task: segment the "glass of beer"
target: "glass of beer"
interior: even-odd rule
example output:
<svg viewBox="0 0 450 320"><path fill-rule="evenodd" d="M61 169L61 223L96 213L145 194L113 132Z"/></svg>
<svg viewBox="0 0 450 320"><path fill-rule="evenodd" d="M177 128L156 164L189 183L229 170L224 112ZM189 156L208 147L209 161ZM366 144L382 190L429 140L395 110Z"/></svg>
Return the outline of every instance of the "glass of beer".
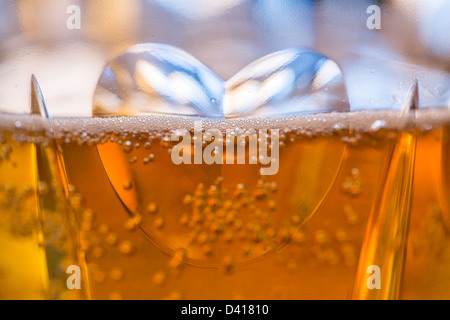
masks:
<svg viewBox="0 0 450 320"><path fill-rule="evenodd" d="M11 90L8 66L16 66L27 82L18 84L21 93L0 101L0 233L0 299L249 299L253 300L344 299L449 299L450 289L448 285L450 209L450 127L445 48L435 47L428 28L438 28L417 3L414 17L407 16L403 1L392 1L377 5L347 3L349 10L331 1L282 1L277 5L264 1L211 1L197 9L198 1L113 1L79 6L39 0L34 4L8 4L3 10L17 10L23 29L20 39L32 47L18 58L0 54L0 80ZM395 19L377 20L380 9L419 27L425 40L414 46L416 55L409 56L410 40L392 27ZM53 20L45 25L33 25L32 6L45 3L52 8ZM26 101L20 112L6 104L18 98ZM7 53L27 46L11 42L4 46ZM56 79L63 68L68 68L63 81ZM50 44L49 55L40 49ZM344 36L352 29L353 38Z"/></svg>

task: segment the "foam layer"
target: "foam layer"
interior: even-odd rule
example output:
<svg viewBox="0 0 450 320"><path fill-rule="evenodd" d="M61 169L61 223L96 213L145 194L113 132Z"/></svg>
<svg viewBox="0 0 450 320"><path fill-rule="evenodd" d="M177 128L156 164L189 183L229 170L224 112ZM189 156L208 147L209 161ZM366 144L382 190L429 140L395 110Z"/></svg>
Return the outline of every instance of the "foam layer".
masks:
<svg viewBox="0 0 450 320"><path fill-rule="evenodd" d="M223 130L240 128L293 130L302 133L314 134L323 133L331 133L337 130L350 129L361 133L374 131L382 129L400 130L415 123L416 128L424 131L450 124L450 109L424 109L405 115L398 111L371 111L337 112L279 117L251 117L227 119L213 119L209 118L165 115L157 115L133 117L95 117L91 118L81 117L42 119L38 116L5 114L0 115L0 130L6 130L21 129L33 131L46 131L57 137L69 133L78 133L91 136L110 132L121 133L137 133L169 131L184 128L192 131L195 121L202 121L202 129L209 129L213 128Z"/></svg>

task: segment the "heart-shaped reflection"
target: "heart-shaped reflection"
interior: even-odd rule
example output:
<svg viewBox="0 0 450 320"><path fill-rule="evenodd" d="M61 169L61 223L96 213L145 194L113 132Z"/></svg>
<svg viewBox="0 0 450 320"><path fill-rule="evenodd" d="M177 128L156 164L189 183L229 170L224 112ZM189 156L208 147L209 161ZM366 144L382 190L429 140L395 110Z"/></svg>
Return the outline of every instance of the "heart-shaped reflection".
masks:
<svg viewBox="0 0 450 320"><path fill-rule="evenodd" d="M122 115L136 115L160 113L218 117L222 115L222 98L224 90L224 85L221 79L197 60L180 49L164 44L150 44L134 45L125 52L110 61L104 69L99 81L94 95L93 116Z"/></svg>
<svg viewBox="0 0 450 320"><path fill-rule="evenodd" d="M262 178L260 171L262 165L238 164L173 164L169 150L176 144L169 139L171 131L182 128L167 128L167 132L148 133L120 136L97 146L103 166L116 193L130 214L128 224L139 229L162 250L171 254L182 252L184 261L196 265L213 267L251 261L280 248L296 236L297 231L314 213L327 193L337 174L345 147L342 143L333 143L324 138L306 139L295 135L278 137L285 147L280 149L278 174ZM210 117L235 117L254 114L271 116L346 109L346 96L341 71L334 62L314 52L295 49L284 50L265 57L251 64L225 83L210 70L181 50L166 45L146 44L133 47L108 63L99 81L94 98L94 116L117 115L168 114ZM252 139L260 140L265 134L257 133ZM218 125L227 125L227 120L217 120ZM149 150L141 146L147 143L152 142ZM252 129L250 120L244 129Z"/></svg>
<svg viewBox="0 0 450 320"><path fill-rule="evenodd" d="M225 83L213 72L196 59L178 48L163 44L141 44L132 47L108 63L101 76L95 92L93 116L118 115L137 115L157 113L214 117L235 117L247 115L279 115L348 110L349 105L342 72L335 62L315 52L299 49L288 49L273 53L257 60L243 69Z"/></svg>
<svg viewBox="0 0 450 320"><path fill-rule="evenodd" d="M271 116L269 115L292 114L348 110L349 106L342 73L340 69L335 62L315 52L296 49L287 49L266 56L250 64L226 82L223 111L225 116L241 116L245 114Z"/></svg>

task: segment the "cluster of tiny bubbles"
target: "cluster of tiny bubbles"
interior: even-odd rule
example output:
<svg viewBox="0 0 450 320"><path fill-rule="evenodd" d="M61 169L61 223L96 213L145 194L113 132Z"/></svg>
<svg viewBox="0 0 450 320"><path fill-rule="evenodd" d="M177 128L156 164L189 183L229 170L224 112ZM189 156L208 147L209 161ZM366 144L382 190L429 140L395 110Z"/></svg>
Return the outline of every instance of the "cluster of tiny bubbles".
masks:
<svg viewBox="0 0 450 320"><path fill-rule="evenodd" d="M200 259L219 261L219 267L227 274L232 273L237 262L253 259L265 254L288 242L301 243L304 237L297 230L297 226L302 222L300 218L294 214L290 219L290 224L278 227L273 224L270 212L277 211L277 204L275 200L270 198L270 194L276 192L278 188L275 182L265 182L262 178L254 190L247 190L244 184L237 184L233 192L222 190L221 183L224 179L219 177L215 184L207 187L199 183L196 191L186 197L183 201L191 206L191 212L187 212L180 218L180 224L188 228L190 246L184 251L188 261L193 248L197 251L201 251L204 258ZM125 154L131 154L129 159L131 165L141 160L132 155L132 151L139 148L151 151L152 146L156 141L164 148L170 150L170 144L167 131L149 134L134 133L110 134L103 136L103 140L120 144ZM279 132L280 148L287 143L295 142L299 137L298 132L288 129ZM157 216L158 206L151 202L148 206L148 213L152 213L155 217L152 221L153 228L160 230L164 228L165 222L162 216ZM134 231L141 223L144 215L136 214L124 223L125 230ZM232 253L217 255L223 244L241 244L241 249L228 251ZM244 217L249 216L242 211L251 209L255 218L251 221L244 221L238 217L239 212ZM133 252L127 242L120 247L122 252ZM244 129L238 127L234 129L234 134L238 136L245 133ZM124 181L123 188L128 189L134 188L130 181ZM97 248L91 253L95 256L101 256L103 251ZM168 264L176 267L172 270L179 270L182 263L176 263L172 262ZM253 139L262 139L257 135L251 135L245 143L249 143ZM224 212L230 209L230 203L236 206L233 211L226 216ZM143 159L144 164L154 160L154 156L149 153L149 160ZM231 230L229 223L234 217L236 221L232 226L235 230ZM233 195L236 199L222 199L227 195ZM180 259L176 257L175 261L185 262L186 258ZM106 241L112 241L115 237L109 236ZM188 202L189 197L194 198L196 201ZM256 206L264 202L263 209ZM288 263L289 267L294 270L293 263ZM270 139L273 134L265 136ZM219 191L221 197L216 197ZM223 144L228 143L224 138ZM156 279L163 279L159 275ZM90 135L82 135L86 138Z"/></svg>
<svg viewBox="0 0 450 320"><path fill-rule="evenodd" d="M0 127L0 143L4 143L6 140L10 139L20 145L27 143L33 143L42 145L46 147L50 144L51 140L46 131L38 129L31 129L33 128L28 129L20 127L11 130L5 131L1 131Z"/></svg>
<svg viewBox="0 0 450 320"><path fill-rule="evenodd" d="M344 192L352 196L357 196L361 194L362 190L362 181L361 174L359 169L355 167L351 169L349 175L345 177L343 182L341 186L343 191Z"/></svg>
<svg viewBox="0 0 450 320"><path fill-rule="evenodd" d="M184 295L178 291L173 291L167 295L164 299L165 300L180 300L184 299Z"/></svg>
<svg viewBox="0 0 450 320"><path fill-rule="evenodd" d="M347 223L351 226L357 225L358 224L360 219L358 214L350 204L346 204L345 206L344 204L343 210Z"/></svg>
<svg viewBox="0 0 450 320"><path fill-rule="evenodd" d="M158 229L162 229L164 225L164 221L163 217L159 215L159 206L154 202L149 202L142 214L135 213L126 220L123 227L129 232L135 232L145 220L152 221L153 228ZM169 277L177 277L180 275L185 263L186 257L186 250L182 249L176 249L170 256L168 263L168 269L156 271L152 275L152 283L157 286L162 286L167 282ZM119 246L119 250L124 254L128 254L128 251L134 248L127 246L133 244L130 242L122 242ZM182 298L182 295L177 291L165 298L172 300ZM117 235L111 239L110 244L114 244L111 242L117 243ZM116 271L116 277L120 276ZM123 272L119 274L122 276Z"/></svg>
<svg viewBox="0 0 450 320"><path fill-rule="evenodd" d="M312 267L317 266L317 264L328 266L333 266L342 262L344 266L350 267L354 267L357 260L356 252L351 240L348 235L347 226L343 226L326 224L321 220L319 224L302 227L292 238L289 246L281 250L276 251L276 263L286 268L288 272L294 273L298 271L300 264ZM304 245L308 242L308 246Z"/></svg>
<svg viewBox="0 0 450 320"><path fill-rule="evenodd" d="M342 136L341 140L345 143L349 145L354 145L352 146L358 145L362 138L362 134L353 130L350 129L345 131L345 135Z"/></svg>
<svg viewBox="0 0 450 320"><path fill-rule="evenodd" d="M352 267L357 263L357 252L348 233L351 231L351 228L356 226L359 222L359 217L351 205L346 204L343 208L343 212L345 219L347 225L334 225L330 224L325 227L326 221L324 224L323 229L316 230L314 236L314 243L316 244L313 248L313 252L318 262L334 265L338 263L342 260L345 266Z"/></svg>
<svg viewBox="0 0 450 320"><path fill-rule="evenodd" d="M85 254L88 263L89 277L96 283L101 284L107 281L117 282L122 281L125 276L125 270L119 265L106 265L102 262L102 258L106 256L109 251L117 252L121 256L125 258L134 255L137 251L137 247L132 241L125 238L121 239L117 233L105 222L99 221L95 212L91 209L85 206L84 198L76 189L75 185L68 185L69 195L69 202L71 207L74 212L79 232L78 245L79 250ZM135 216L125 224L125 228L131 230L140 223L141 219L139 216ZM123 299L123 294L115 291L110 293L109 299Z"/></svg>
<svg viewBox="0 0 450 320"><path fill-rule="evenodd" d="M0 182L0 208L2 212L1 220L3 224L9 231L13 235L17 237L27 237L34 233L37 229L38 225L38 221L36 216L32 214L26 214L26 212L30 212L30 207L34 201L35 189L27 184L24 184L22 188L13 187L6 182Z"/></svg>
<svg viewBox="0 0 450 320"><path fill-rule="evenodd" d="M13 151L11 146L8 143L4 142L2 143L0 143L0 165L3 160L5 161L5 162L9 160L12 152Z"/></svg>
<svg viewBox="0 0 450 320"><path fill-rule="evenodd" d="M47 181L40 180L34 181L23 181L17 180L14 170L23 170L23 150L34 150L28 146L21 146L26 140L12 141L17 137L5 133L4 138L0 143L0 167L9 166L13 168L10 176L3 177L0 183L0 220L2 227L11 235L18 239L32 237L39 247L44 249L49 263L48 275L50 283L48 293L51 298L59 299L64 296L66 275L65 266L73 262L67 253L68 245L66 234L65 210L63 194L57 192L57 182L53 180ZM56 198L55 204L49 207L38 201L37 197L44 197L48 196ZM6 171L11 170L7 167L1 169ZM36 238L36 234L43 235ZM29 152L27 156L32 156Z"/></svg>
<svg viewBox="0 0 450 320"><path fill-rule="evenodd" d="M4 226L6 226L11 234L17 237L25 237L30 235L35 232L38 225L37 217L33 214L35 207L34 197L35 195L35 187L25 182L19 187L14 184L8 183L8 180L4 179L0 183L0 209L2 213L0 220ZM14 157L14 147L6 140L0 142L0 166L10 164L13 167L17 167ZM26 213L30 211L30 215Z"/></svg>
<svg viewBox="0 0 450 320"><path fill-rule="evenodd" d="M409 234L408 249L410 253L409 259L419 260L420 259L428 259L432 256L442 255L442 251L445 244L443 240L446 236L446 230L442 218L442 209L438 202L434 201L430 201L427 206L425 212L421 218L421 228L411 228Z"/></svg>
<svg viewBox="0 0 450 320"><path fill-rule="evenodd" d="M278 186L276 182L267 180L262 178L257 181L257 185L251 189L247 188L243 183L237 183L231 190L222 187L224 178L220 176L209 186L199 182L192 193L186 194L182 200L186 210L180 217L178 221L179 225L186 234L187 245L174 251L175 253L169 263L170 268L176 270L180 269L184 262L189 261L189 264L201 264L205 262L211 262L226 274L231 274L237 264L252 260L274 251L291 241L299 244L303 242L303 236L297 231L303 221L294 213L287 222L280 222L277 216L277 202L270 196L278 192ZM160 225L154 225L155 229ZM151 204L152 208L156 207Z"/></svg>
<svg viewBox="0 0 450 320"><path fill-rule="evenodd" d="M314 255L319 263L326 263L332 265L336 265L339 261L339 257L337 253L332 248L328 246L330 244L331 238L330 234L323 229L315 230L314 237L314 242L313 240L314 245L312 247L312 251Z"/></svg>
<svg viewBox="0 0 450 320"><path fill-rule="evenodd" d="M362 190L362 179L360 169L354 166L350 171L345 177L341 185L341 190L346 194L352 197L357 197L361 194ZM336 231L335 235L337 240L342 243L341 248L341 253L343 257L345 265L350 266L356 265L357 258L356 253L354 248L351 244L347 242L347 234L344 228L341 228ZM355 210L351 204L345 204L342 209L344 216L346 222L349 227L353 227L359 224L360 220L359 214Z"/></svg>
<svg viewBox="0 0 450 320"><path fill-rule="evenodd" d="M80 146L100 144L106 143L109 139L109 135L105 133L97 134L93 134L81 129L77 130L67 131L59 133L56 137L56 142L60 144L74 144Z"/></svg>
<svg viewBox="0 0 450 320"><path fill-rule="evenodd" d="M357 253L351 238L348 234L351 228L355 226L358 222L358 217L352 208L350 213L350 209L346 208L346 225L332 223L329 218L324 217L315 224L310 225L301 229L292 240L291 243L304 244L308 242L308 246L302 246L301 248L311 255L312 260L309 260L308 264L313 267L317 263L332 266L337 264L343 262L344 266L353 267L357 261ZM297 252L295 254L306 258L297 251L291 251L286 250L284 253L280 251L277 258L279 263L286 265L289 271L296 271L298 260L291 259L292 252ZM304 258L303 263L308 262ZM292 250L292 246L288 248Z"/></svg>
<svg viewBox="0 0 450 320"><path fill-rule="evenodd" d="M149 164L155 161L155 153L152 152L152 145L157 144L167 151L168 155L172 153L178 141L172 141L173 133L178 130L164 130L166 131L138 133L111 133L99 135L84 135L82 139L78 139L79 135L75 133L66 142L70 141L79 145L99 145L107 143L117 143L128 157L128 161L130 165L137 163ZM243 147L247 148L252 142L256 142L260 146L264 142L270 152L274 143L274 137L279 143L279 148L284 148L287 143L295 141L299 135L290 129L280 131L270 129L268 130L258 131L251 129L235 128L233 129L228 129L221 136L217 136L210 131L203 131L200 139L202 148L205 148L209 143L214 142L222 143L224 147L223 155L226 156L225 149L229 144L234 144L236 140ZM123 181L123 188L128 191L133 187L131 181ZM191 142L195 149L197 139L199 139L196 134L191 133ZM141 151L139 156L133 152L139 149L145 150L146 154L143 156ZM212 152L213 157L219 151L217 146ZM261 159L251 158L256 163ZM305 138L310 136L303 135ZM217 128L216 132L220 132Z"/></svg>
<svg viewBox="0 0 450 320"><path fill-rule="evenodd" d="M304 226L293 235L289 242L291 244L304 244L308 242L309 246L303 246L299 247L302 251L296 251L295 246L286 247L284 251L280 250L276 251L276 256L278 264L283 265L291 272L295 272L298 268L299 259L291 259L293 254L303 257L302 263L308 262L308 266L313 266L317 263L331 266L336 265L342 262L344 266L350 267L354 267L357 262L357 252L353 243L353 237L349 236L349 232L360 223L360 219L359 215L351 204L345 204L342 209L345 224L331 222L331 218L323 216L324 212L321 212L321 218L315 222ZM361 191L361 179L359 169L353 168L345 179L342 185L343 191L353 197L359 195ZM304 260L310 253L312 260Z"/></svg>
<svg viewBox="0 0 450 320"><path fill-rule="evenodd" d="M318 115L286 116L282 118L270 117L263 117L235 118L223 120L208 118L200 118L204 128L218 128L224 136L228 128L238 127L247 129L251 128L258 129L267 128L276 129L283 133L292 132L299 137L312 138L324 136L330 137L334 140L340 139L348 145L355 146L367 143L376 147L381 139L393 139L397 137L399 128L395 128L399 115L391 114L381 121L383 114L379 115L374 112L370 114L362 111L346 113L332 112ZM148 116L143 117L119 117L74 119L63 121L59 119L54 120L54 137L59 144L68 143L75 143L79 145L86 145L103 144L109 142L118 142L123 143L128 139L122 139L119 135L130 135L134 134L148 136L148 141L139 142L146 150L152 142L152 139L156 139L164 145L168 145L172 134L176 128L186 128L191 131L195 117L171 116ZM39 135L25 130L20 130L14 133L17 141L46 143L49 139L45 136ZM417 128L425 133L435 127L421 125ZM148 163L152 161L151 156L144 161ZM168 122L168 126L163 126L160 122Z"/></svg>

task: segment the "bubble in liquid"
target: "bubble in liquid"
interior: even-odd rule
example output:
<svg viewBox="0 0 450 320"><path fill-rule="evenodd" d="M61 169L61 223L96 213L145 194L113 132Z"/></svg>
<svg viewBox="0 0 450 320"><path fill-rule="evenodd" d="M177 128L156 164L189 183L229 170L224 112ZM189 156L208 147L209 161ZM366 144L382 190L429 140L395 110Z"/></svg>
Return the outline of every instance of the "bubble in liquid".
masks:
<svg viewBox="0 0 450 320"><path fill-rule="evenodd" d="M154 275L153 280L155 284L160 285L165 281L166 276L164 272L160 271L158 272Z"/></svg>
<svg viewBox="0 0 450 320"><path fill-rule="evenodd" d="M131 152L133 148L132 143L132 142L128 140L123 143L122 142L122 147L125 152L127 153Z"/></svg>
<svg viewBox="0 0 450 320"><path fill-rule="evenodd" d="M155 219L154 223L154 227L157 229L161 229L164 225L164 219L160 217L159 217Z"/></svg>
<svg viewBox="0 0 450 320"><path fill-rule="evenodd" d="M103 234L107 234L108 233L110 228L109 227L107 224L103 223L101 223L98 227L98 229L97 227L99 233Z"/></svg>
<svg viewBox="0 0 450 320"><path fill-rule="evenodd" d="M179 300L183 299L183 294L179 292L175 291L173 292L172 292L164 299L167 300Z"/></svg>
<svg viewBox="0 0 450 320"><path fill-rule="evenodd" d="M123 185L123 189L125 190L129 190L132 189L133 185L131 181L124 181Z"/></svg>
<svg viewBox="0 0 450 320"><path fill-rule="evenodd" d="M275 211L277 207L277 205L275 201L273 200L269 200L268 203L269 209L273 211Z"/></svg>
<svg viewBox="0 0 450 320"><path fill-rule="evenodd" d="M205 244L202 246L202 250L205 255L208 256L212 254L212 246L209 244Z"/></svg>
<svg viewBox="0 0 450 320"><path fill-rule="evenodd" d="M154 162L155 158L154 154L149 154L149 156L144 158L143 161L144 164L147 164L151 162Z"/></svg>
<svg viewBox="0 0 450 320"><path fill-rule="evenodd" d="M135 156L134 156L129 159L129 163L132 164L136 163L138 160L139 159Z"/></svg>
<svg viewBox="0 0 450 320"><path fill-rule="evenodd" d="M4 155L5 155L11 152L12 150L12 148L7 144L3 144L2 149Z"/></svg>
<svg viewBox="0 0 450 320"><path fill-rule="evenodd" d="M76 211L80 209L82 207L83 201L84 200L82 195L78 193L74 193L76 194L72 194L69 198L69 202L71 207Z"/></svg>
<svg viewBox="0 0 450 320"><path fill-rule="evenodd" d="M118 235L115 233L112 232L110 233L106 236L105 241L108 245L112 245L113 246L117 244L118 240Z"/></svg>
<svg viewBox="0 0 450 320"><path fill-rule="evenodd" d="M192 201L192 196L188 194L184 196L183 200L183 204L187 205L191 203Z"/></svg>
<svg viewBox="0 0 450 320"><path fill-rule="evenodd" d="M278 186L276 182L271 182L269 185L269 190L274 193L278 191Z"/></svg>
<svg viewBox="0 0 450 320"><path fill-rule="evenodd" d="M286 49L265 56L255 61L243 69L226 82L226 93L224 99L224 114L229 117L247 114L268 115L293 114L349 110L349 103L342 72L335 62L316 52L299 49Z"/></svg>
<svg viewBox="0 0 450 320"><path fill-rule="evenodd" d="M88 209L85 209L82 215L83 220L86 221L92 222L95 216L95 214L92 209L86 208Z"/></svg>
<svg viewBox="0 0 450 320"><path fill-rule="evenodd" d="M384 127L386 123L385 120L377 120L373 122L371 126L370 125L371 130L376 131Z"/></svg>
<svg viewBox="0 0 450 320"><path fill-rule="evenodd" d="M118 115L138 115L156 113L218 117L222 115L221 105L224 88L223 81L215 74L200 62L182 50L166 44L146 43L133 46L110 61L105 67L96 87L93 104L93 116Z"/></svg>
<svg viewBox="0 0 450 320"><path fill-rule="evenodd" d="M224 273L228 274L232 273L234 266L234 258L231 256L228 255L224 257L221 263L221 266L224 272Z"/></svg>
<svg viewBox="0 0 450 320"><path fill-rule="evenodd" d="M351 205L345 205L343 209L348 224L353 225L354 225L358 224L359 220L359 217L357 213L356 213Z"/></svg>
<svg viewBox="0 0 450 320"><path fill-rule="evenodd" d="M119 268L114 268L110 273L110 278L113 280L119 281L120 280L123 278L123 270Z"/></svg>
<svg viewBox="0 0 450 320"><path fill-rule="evenodd" d="M98 258L102 257L104 253L104 249L103 248L99 246L95 246L92 250L92 256L96 258Z"/></svg>
<svg viewBox="0 0 450 320"><path fill-rule="evenodd" d="M320 244L324 244L328 242L329 241L329 237L328 236L324 230L317 230L314 235L314 240L315 238L316 243Z"/></svg>
<svg viewBox="0 0 450 320"><path fill-rule="evenodd" d="M158 206L154 203L152 202L151 204L150 202L147 208L148 212L152 214L156 214L158 211Z"/></svg>
<svg viewBox="0 0 450 320"><path fill-rule="evenodd" d="M80 228L83 231L88 231L92 229L92 221L82 221Z"/></svg>
<svg viewBox="0 0 450 320"><path fill-rule="evenodd" d="M48 191L48 186L46 182L44 181L38 181L37 188L38 194L41 195L45 195Z"/></svg>
<svg viewBox="0 0 450 320"><path fill-rule="evenodd" d="M130 255L134 253L136 249L133 243L129 241L124 241L120 243L119 247L119 251L124 255Z"/></svg>
<svg viewBox="0 0 450 320"><path fill-rule="evenodd" d="M304 233L302 232L297 232L293 234L292 238L292 242L299 245L304 244L306 241L306 237Z"/></svg>
<svg viewBox="0 0 450 320"><path fill-rule="evenodd" d="M338 242L345 242L343 241L347 240L348 235L347 234L345 230L341 228L340 228L336 230L335 235Z"/></svg>
<svg viewBox="0 0 450 320"><path fill-rule="evenodd" d="M169 263L169 267L174 268L180 268L183 264L185 260L186 255L186 251L182 249L179 249L175 251L172 258L170 259Z"/></svg>
<svg viewBox="0 0 450 320"><path fill-rule="evenodd" d="M121 294L117 292L112 292L109 296L109 300L122 300L123 298L122 294Z"/></svg>
<svg viewBox="0 0 450 320"><path fill-rule="evenodd" d="M353 196L358 196L362 191L362 181L360 172L358 168L355 168L351 169L350 174L343 180L342 187L343 191Z"/></svg>
<svg viewBox="0 0 450 320"><path fill-rule="evenodd" d="M124 226L127 231L132 231L136 230L136 229L142 221L142 216L138 214L137 213L134 217L130 218L125 222Z"/></svg>
<svg viewBox="0 0 450 320"><path fill-rule="evenodd" d="M228 231L224 233L224 239L227 243L231 243L234 239L234 235L232 231Z"/></svg>

